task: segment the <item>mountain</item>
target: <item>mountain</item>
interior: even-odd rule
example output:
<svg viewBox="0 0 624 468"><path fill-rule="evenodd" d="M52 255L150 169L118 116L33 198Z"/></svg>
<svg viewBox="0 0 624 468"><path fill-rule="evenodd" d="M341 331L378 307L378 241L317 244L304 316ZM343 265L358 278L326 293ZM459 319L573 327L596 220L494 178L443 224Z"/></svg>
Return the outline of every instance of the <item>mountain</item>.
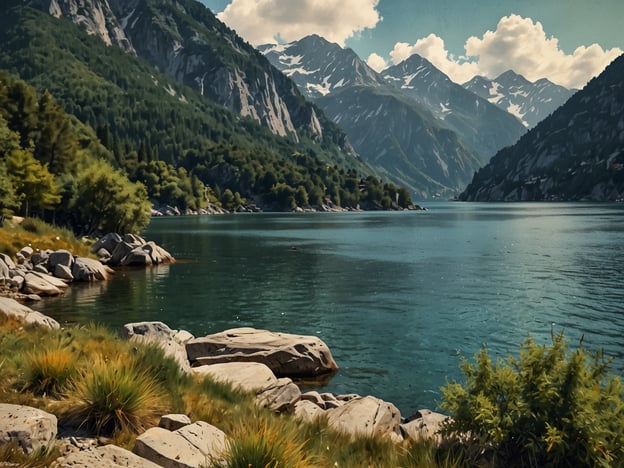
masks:
<svg viewBox="0 0 624 468"><path fill-rule="evenodd" d="M268 209L289 209L295 206L320 205L327 196L342 206L388 206L387 200L395 200L396 189L376 179L375 191L360 190L360 179L374 175L374 171L352 152L343 150L350 146L343 131L324 116L323 137L300 130L298 139L276 135L252 118L235 114L192 89L163 74L136 54L137 44L132 41L132 49L109 45L98 35L89 35L82 26L26 5L22 0L9 0L0 6L0 67L34 86L38 92L49 91L68 112L95 129L99 139L111 153L115 167L126 172L132 181L141 181L147 188L150 199L158 203L175 205L181 208L198 209L209 200L236 208L246 199ZM270 67L266 59L254 52L260 63ZM113 4L92 0L87 6ZM295 96L303 100L291 81ZM275 71L284 81L289 79ZM315 109L310 103L303 108Z"/></svg>
<svg viewBox="0 0 624 468"><path fill-rule="evenodd" d="M544 78L533 82L527 80L521 75L509 70L493 80L489 80L482 76L477 76L462 85L466 89L496 105L521 120L525 127L532 128L566 102L577 90L571 90L555 84Z"/></svg>
<svg viewBox="0 0 624 468"><path fill-rule="evenodd" d="M451 81L448 77L427 60L415 53L402 62L383 71L382 74L386 81L408 96L425 106L450 129L456 132L470 149L477 153L483 165L500 149L514 143L526 130L518 119L482 98Z"/></svg>
<svg viewBox="0 0 624 468"><path fill-rule="evenodd" d="M278 135L292 137L296 142L303 135L322 141L325 137L332 139L337 131L325 117L311 104L305 101L294 84L276 69L257 51L216 18L210 10L195 0L25 0L29 3L59 18L64 17L83 27L91 34L98 35L105 43L116 45L139 56L163 73L237 114L254 119Z"/></svg>
<svg viewBox="0 0 624 468"><path fill-rule="evenodd" d="M468 201L530 201L553 200L575 201L579 200L606 201L624 200L624 96L624 55L616 59L597 77L591 80L583 89L572 96L565 104L527 133L513 146L502 150L483 168L474 177L471 183L458 198Z"/></svg>
<svg viewBox="0 0 624 468"><path fill-rule="evenodd" d="M289 44L277 45L267 45L258 47L274 65L294 80L302 93L314 101L328 117L345 129L350 140L358 154L378 171L394 182L405 185L420 198L445 197L456 195L470 179L475 170L481 166L480 158L472 148L442 120L436 118L426 106L401 92L386 82L383 76L373 70L350 49L345 49L314 34Z"/></svg>
<svg viewBox="0 0 624 468"><path fill-rule="evenodd" d="M406 98L388 87L375 87L359 85L347 87L343 90L318 99L317 102L326 114L346 130L351 142L365 160L381 174L401 185L411 188L416 197L423 199L434 198L449 198L455 196L480 166L478 158L472 151L464 146L455 132L440 126L433 115L414 101Z"/></svg>
<svg viewBox="0 0 624 468"><path fill-rule="evenodd" d="M273 64L294 81L305 96L313 100L349 86L367 85L372 86L384 86L384 79L360 59L358 55L351 49L342 48L338 44L332 43L317 35L310 35L292 43L284 45L265 45L257 47L269 60Z"/></svg>

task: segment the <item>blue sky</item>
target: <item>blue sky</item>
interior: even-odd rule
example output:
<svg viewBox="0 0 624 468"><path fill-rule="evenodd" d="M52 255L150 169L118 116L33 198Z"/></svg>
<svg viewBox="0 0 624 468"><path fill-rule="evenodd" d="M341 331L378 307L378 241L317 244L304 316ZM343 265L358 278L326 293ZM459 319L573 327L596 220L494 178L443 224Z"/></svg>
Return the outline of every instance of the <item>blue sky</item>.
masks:
<svg viewBox="0 0 624 468"><path fill-rule="evenodd" d="M333 41L353 49L372 66L379 70L417 52L426 57L456 81L461 82L479 73L492 77L510 68L532 79L547 77L568 87L580 87L624 50L624 34L621 29L624 18L624 0L319 0L200 0L252 44L271 42L278 36L289 42L311 33L317 33Z"/></svg>

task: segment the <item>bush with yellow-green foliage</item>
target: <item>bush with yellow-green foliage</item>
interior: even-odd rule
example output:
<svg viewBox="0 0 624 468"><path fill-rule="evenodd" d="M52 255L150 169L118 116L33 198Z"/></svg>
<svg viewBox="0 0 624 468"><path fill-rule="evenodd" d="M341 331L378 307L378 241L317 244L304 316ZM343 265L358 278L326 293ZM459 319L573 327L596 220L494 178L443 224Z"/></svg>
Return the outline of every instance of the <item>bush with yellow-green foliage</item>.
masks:
<svg viewBox="0 0 624 468"><path fill-rule="evenodd" d="M542 346L529 339L521 346L519 357L493 363L485 349L475 356L474 364L463 358L461 367L466 379L466 384L450 383L443 390L444 403L440 406L454 417L445 430L447 434L456 436L465 453L475 454L472 462L486 462L492 466L624 466L624 389L620 377L609 374L609 363L600 352L592 353L580 345L576 350L569 350L569 346L561 334L552 336L552 345Z"/></svg>

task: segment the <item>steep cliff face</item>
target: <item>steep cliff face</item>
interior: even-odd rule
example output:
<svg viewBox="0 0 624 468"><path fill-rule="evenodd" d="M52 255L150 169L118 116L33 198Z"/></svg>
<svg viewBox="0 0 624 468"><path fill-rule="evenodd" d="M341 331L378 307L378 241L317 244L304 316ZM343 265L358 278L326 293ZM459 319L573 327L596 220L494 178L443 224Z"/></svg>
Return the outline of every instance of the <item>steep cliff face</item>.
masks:
<svg viewBox="0 0 624 468"><path fill-rule="evenodd" d="M588 83L584 89L574 95L561 107L524 136L513 146L502 150L483 168L475 176L459 199L471 201L507 201L576 200L609 201L624 201L624 96L624 56L620 56L606 68L602 74Z"/></svg>
<svg viewBox="0 0 624 468"><path fill-rule="evenodd" d="M66 18L83 27L90 34L97 35L108 45L115 45L129 52L134 51L130 42L124 31L123 27L111 9L107 0L73 0L69 1L61 0L34 0L31 4L47 11L53 16L60 18Z"/></svg>
<svg viewBox="0 0 624 468"><path fill-rule="evenodd" d="M262 55L223 24L202 4L194 0L34 0L35 4L56 16L64 16L85 27L90 32L99 36L108 44L121 46L135 53L162 72L197 91L208 98L243 116L250 117L268 127L274 133L298 141L304 135L320 142L325 141L343 145L345 151L351 150L342 132L311 104L306 101L292 82L271 65Z"/></svg>

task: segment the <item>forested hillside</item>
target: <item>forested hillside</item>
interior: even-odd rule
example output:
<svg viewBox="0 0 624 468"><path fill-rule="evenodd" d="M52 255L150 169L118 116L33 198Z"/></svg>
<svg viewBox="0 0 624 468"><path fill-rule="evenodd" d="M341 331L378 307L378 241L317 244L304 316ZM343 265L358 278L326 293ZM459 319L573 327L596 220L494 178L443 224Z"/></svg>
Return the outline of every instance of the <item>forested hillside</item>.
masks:
<svg viewBox="0 0 624 468"><path fill-rule="evenodd" d="M389 207L396 198L397 188L380 182L366 165L331 142L319 143L303 136L298 141L277 136L250 118L240 117L159 73L148 64L116 47L107 46L98 38L89 35L71 22L25 6L18 2L11 1L1 7L0 26L0 66L30 83L40 92L47 89L70 114L96 129L98 137L111 154L111 164L127 173L130 179L145 184L150 198L158 203L193 209L201 207L210 197L232 209L250 199L263 206L274 209L290 209L295 206L318 205L327 197L340 206ZM400 202L407 203L410 196L402 192Z"/></svg>

